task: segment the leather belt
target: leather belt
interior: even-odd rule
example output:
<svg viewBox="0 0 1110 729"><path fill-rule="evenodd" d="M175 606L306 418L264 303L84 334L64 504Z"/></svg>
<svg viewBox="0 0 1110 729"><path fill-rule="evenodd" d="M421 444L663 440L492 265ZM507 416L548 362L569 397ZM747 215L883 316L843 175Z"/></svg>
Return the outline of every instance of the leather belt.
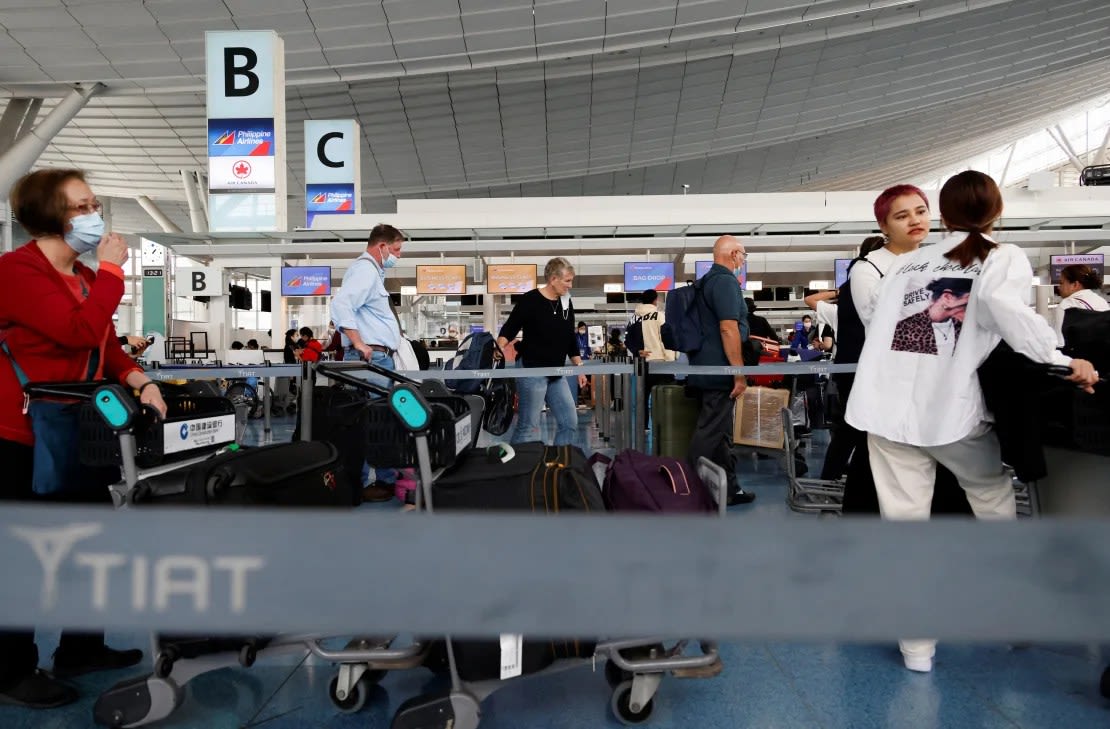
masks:
<svg viewBox="0 0 1110 729"><path fill-rule="evenodd" d="M370 344L369 347L372 351L388 354L386 355L393 356L396 352L396 350L387 347L383 345L374 344ZM352 345L347 349L353 350L355 349Z"/></svg>

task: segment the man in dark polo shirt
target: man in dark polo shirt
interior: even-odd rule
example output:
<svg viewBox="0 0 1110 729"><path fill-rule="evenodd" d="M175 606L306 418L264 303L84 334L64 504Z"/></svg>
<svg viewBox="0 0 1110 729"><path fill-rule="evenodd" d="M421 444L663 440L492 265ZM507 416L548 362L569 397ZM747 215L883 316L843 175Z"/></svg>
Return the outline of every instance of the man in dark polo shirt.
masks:
<svg viewBox="0 0 1110 729"><path fill-rule="evenodd" d="M727 234L716 240L713 251L713 265L701 281L702 295L696 298L702 327L703 343L700 350L690 355L691 364L697 366L743 366L742 343L748 336L748 317L737 274L743 267L747 255L741 240ZM688 385L700 398L699 416L688 454L691 464L695 466L699 457L704 456L735 476L735 464L732 452L733 406L735 399L741 396L746 388L744 375L728 376L690 375ZM737 487L729 496L729 505L754 501L754 495Z"/></svg>

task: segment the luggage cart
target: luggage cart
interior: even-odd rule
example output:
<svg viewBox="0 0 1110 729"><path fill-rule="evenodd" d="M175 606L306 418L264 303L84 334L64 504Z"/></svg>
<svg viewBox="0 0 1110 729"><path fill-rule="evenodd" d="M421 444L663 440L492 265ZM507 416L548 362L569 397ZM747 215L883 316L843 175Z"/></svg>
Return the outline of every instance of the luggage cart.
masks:
<svg viewBox="0 0 1110 729"><path fill-rule="evenodd" d="M132 508L141 502L181 494L182 487L154 490L151 484L161 477L197 464L234 444L234 408L226 399L181 395L168 397L169 417L160 421L149 408L141 407L124 387L106 382L29 383L25 389L28 397L65 398L84 403L81 410L81 461L89 466L121 465L123 479L109 488L116 508ZM419 641L395 647L393 638L357 638L338 651L327 647L328 635L299 635L226 637L152 637L153 673L120 682L99 695L93 710L95 723L115 727L137 727L169 717L185 699L184 686L198 675L237 664L249 668L263 649L270 653L304 651L341 665L331 684L329 692L340 711L353 712L363 707L372 686L389 672L423 665L428 645ZM218 426L203 431L218 434L202 441L186 440L191 447L179 449L166 441L201 424Z"/></svg>
<svg viewBox="0 0 1110 729"><path fill-rule="evenodd" d="M699 641L701 654L687 655L686 650L691 641L678 641L668 648L663 640L653 639L610 640L597 643L592 658L562 659L529 676L545 675L586 665L595 665L598 659L606 660L604 674L612 690L610 709L621 724L634 725L647 721L653 712L655 695L666 674L682 678L709 678L718 675L723 668L716 642ZM391 724L391 729L476 729L480 722L482 701L514 679L465 681L460 678L451 636L445 636L447 670L451 684L449 690L415 697L398 707ZM433 484L435 479L428 434L434 423L432 408L416 384L397 383L391 389L386 401L398 420L413 436L418 457L420 500L428 512L434 512ZM726 504L729 480L722 469L702 458L698 471L719 504Z"/></svg>

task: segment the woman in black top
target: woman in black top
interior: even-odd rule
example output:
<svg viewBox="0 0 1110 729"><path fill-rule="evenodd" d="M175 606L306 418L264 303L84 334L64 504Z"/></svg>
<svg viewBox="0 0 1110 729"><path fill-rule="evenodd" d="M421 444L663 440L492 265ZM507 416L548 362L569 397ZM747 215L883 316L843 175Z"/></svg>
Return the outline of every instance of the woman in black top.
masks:
<svg viewBox="0 0 1110 729"><path fill-rule="evenodd" d="M575 316L569 295L575 274L573 266L565 258L557 257L547 262L544 272L546 285L523 294L498 335L497 343L504 348L522 330L524 339L515 346L522 367L562 367L569 356L574 365L581 365L581 360L574 328ZM577 431L577 408L565 376L518 378L518 420L512 443L532 442L541 440L540 418L545 400L556 422L554 445L572 445ZM579 387L586 385L585 375L578 375Z"/></svg>

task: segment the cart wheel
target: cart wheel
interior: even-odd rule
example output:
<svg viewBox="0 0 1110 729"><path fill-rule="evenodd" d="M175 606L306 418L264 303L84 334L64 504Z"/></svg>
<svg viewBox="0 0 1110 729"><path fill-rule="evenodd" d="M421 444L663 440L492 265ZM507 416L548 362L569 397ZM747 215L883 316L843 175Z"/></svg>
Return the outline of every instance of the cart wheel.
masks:
<svg viewBox="0 0 1110 729"><path fill-rule="evenodd" d="M632 680L633 674L621 668L611 660L607 660L604 667L605 678L611 689L615 689L622 684Z"/></svg>
<svg viewBox="0 0 1110 729"><path fill-rule="evenodd" d="M331 679L329 686L329 697L334 705L340 712L348 714L356 713L364 707L367 701L371 684L361 679L354 684L345 699L337 698L338 680L338 675Z"/></svg>
<svg viewBox="0 0 1110 729"><path fill-rule="evenodd" d="M168 678L172 672L174 664L173 658L164 653L159 653L155 660L154 667L155 676L159 678Z"/></svg>
<svg viewBox="0 0 1110 729"><path fill-rule="evenodd" d="M639 711L634 711L631 702L632 681L626 681L616 687L611 698L610 707L616 719L626 725L637 725L646 722L652 714L654 706L654 699L649 700L644 706L638 707Z"/></svg>
<svg viewBox="0 0 1110 729"><path fill-rule="evenodd" d="M1110 667L1107 667L1102 674L1100 682L1100 692L1103 697L1110 698Z"/></svg>
<svg viewBox="0 0 1110 729"><path fill-rule="evenodd" d="M241 666L248 668L254 665L257 658L257 649L255 645L251 644L245 644L239 649L238 660Z"/></svg>

